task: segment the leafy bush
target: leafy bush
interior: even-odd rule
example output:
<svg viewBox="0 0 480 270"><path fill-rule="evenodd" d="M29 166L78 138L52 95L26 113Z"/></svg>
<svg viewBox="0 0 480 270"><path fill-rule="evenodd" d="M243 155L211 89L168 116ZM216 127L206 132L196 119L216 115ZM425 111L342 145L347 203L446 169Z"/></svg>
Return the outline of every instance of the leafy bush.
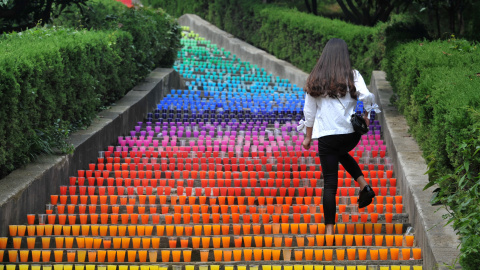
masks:
<svg viewBox="0 0 480 270"><path fill-rule="evenodd" d="M480 215L478 211L480 190L479 174L480 170L480 113L470 108L478 109L480 105L480 79L479 75L480 65L480 56L474 44L464 40L452 39L448 41L418 41L400 45L387 52L386 72L398 97L397 105L400 111L405 115L411 131L422 149L425 157L429 163L430 182L426 185L425 189L437 184L441 189L434 200L445 205L449 211L448 219L461 237L462 242L460 262L465 269L478 269L478 248L480 229Z"/></svg>
<svg viewBox="0 0 480 270"><path fill-rule="evenodd" d="M253 0L221 0L209 1L203 0L199 1L187 0L183 1L147 0L144 4L163 8L172 14L179 16L186 13L194 13L204 18L218 27L272 54L293 64L309 74L319 57L324 46L328 40L335 37L344 39L349 46L353 66L360 71L367 80L370 76L373 69L378 68L383 55L382 43L376 42L378 33L377 28L357 26L338 20L333 20L301 12L294 9L263 4Z"/></svg>
<svg viewBox="0 0 480 270"><path fill-rule="evenodd" d="M92 1L87 16L82 18L78 10L71 9L56 20L57 25L62 24L69 27L40 27L21 32L0 36L0 67L0 156L0 177L4 177L13 170L33 160L40 153L50 153L55 151L68 152L72 149L65 141L71 131L90 123L97 111L124 96L126 92L147 75L149 71L158 66L171 66L176 56L176 52L180 45L180 30L175 21L161 10L146 9L129 9L115 1Z"/></svg>
<svg viewBox="0 0 480 270"><path fill-rule="evenodd" d="M468 106L475 107L480 104L480 94L477 90L480 85L480 79L476 73L480 66L480 54L466 52L457 50L453 41L423 41L401 44L387 53L388 62L386 66L388 77L398 96L398 108L405 116L411 128L411 132L415 136L426 156L434 155L438 163L439 168L446 168L450 171L457 166L462 158L457 151L464 135L464 129L469 127L472 123L467 110Z"/></svg>
<svg viewBox="0 0 480 270"><path fill-rule="evenodd" d="M80 11L78 7L72 6L58 18L54 22L55 24L79 29L100 30L120 30L125 31L131 34L133 38L133 46L135 50L134 57L137 63L136 72L127 71L135 82L144 77L154 68L160 66L167 67L171 67L175 60L177 51L180 47L180 29L175 19L161 9L155 9L148 7L136 9L128 9L120 2L109 0L89 0L87 10Z"/></svg>

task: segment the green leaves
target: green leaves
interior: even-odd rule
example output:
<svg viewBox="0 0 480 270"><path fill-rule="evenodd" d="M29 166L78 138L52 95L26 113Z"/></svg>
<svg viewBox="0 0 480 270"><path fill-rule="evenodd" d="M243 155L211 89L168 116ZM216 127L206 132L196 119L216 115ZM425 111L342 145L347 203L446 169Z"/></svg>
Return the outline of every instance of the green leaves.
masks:
<svg viewBox="0 0 480 270"><path fill-rule="evenodd" d="M21 165L31 162L39 153L69 153L73 150L66 140L71 132L89 125L97 112L125 95L133 86L147 75L149 71L158 66L172 66L180 43L180 34L178 24L163 11L150 9L129 9L117 1L93 0L84 15L78 7L68 7L61 16L56 19L56 26L34 28L18 33L5 34L0 36L0 90L0 179ZM111 14L110 18L106 20L107 14Z"/></svg>
<svg viewBox="0 0 480 270"><path fill-rule="evenodd" d="M467 269L476 269L480 262L473 246L480 243L478 237L471 238L475 235L480 235L480 214L477 210L480 206L480 152L480 114L478 110L480 103L480 78L476 76L475 71L480 69L480 55L466 44L476 47L467 41L452 38L448 41L418 41L397 45L387 52L386 71L398 98L396 103L399 109L405 116L413 135L419 144L428 163L429 182L425 184L424 190L438 185L438 192L432 203L443 203L450 213L446 217L461 237L468 240L462 241L462 265ZM477 262L469 268L468 259Z"/></svg>

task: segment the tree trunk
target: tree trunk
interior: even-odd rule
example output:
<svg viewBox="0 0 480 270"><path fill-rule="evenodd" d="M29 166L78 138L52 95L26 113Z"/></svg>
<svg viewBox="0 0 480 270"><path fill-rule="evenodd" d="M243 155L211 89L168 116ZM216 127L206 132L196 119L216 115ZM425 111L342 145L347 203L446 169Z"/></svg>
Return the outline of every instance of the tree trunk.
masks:
<svg viewBox="0 0 480 270"><path fill-rule="evenodd" d="M439 13L439 9L438 5L435 5L435 15L436 19L437 33L437 37L440 38L441 32L440 20L439 15L440 17Z"/></svg>
<svg viewBox="0 0 480 270"><path fill-rule="evenodd" d="M42 18L42 25L44 25L49 22L50 18L51 11L53 3L53 0L47 0L47 1L44 12L43 11Z"/></svg>
<svg viewBox="0 0 480 270"><path fill-rule="evenodd" d="M459 5L457 9L458 30L458 32L461 36L462 35L465 33L465 25L463 13L465 9L465 5L464 1L460 1Z"/></svg>
<svg viewBox="0 0 480 270"><path fill-rule="evenodd" d="M312 0L312 10L314 15L318 15L317 4L317 0Z"/></svg>
<svg viewBox="0 0 480 270"><path fill-rule="evenodd" d="M452 34L456 34L456 29L455 22L456 18L455 5L453 4L451 4L448 8L449 23L449 27Z"/></svg>
<svg viewBox="0 0 480 270"><path fill-rule="evenodd" d="M308 13L312 13L312 10L310 6L309 0L305 0L305 3Z"/></svg>

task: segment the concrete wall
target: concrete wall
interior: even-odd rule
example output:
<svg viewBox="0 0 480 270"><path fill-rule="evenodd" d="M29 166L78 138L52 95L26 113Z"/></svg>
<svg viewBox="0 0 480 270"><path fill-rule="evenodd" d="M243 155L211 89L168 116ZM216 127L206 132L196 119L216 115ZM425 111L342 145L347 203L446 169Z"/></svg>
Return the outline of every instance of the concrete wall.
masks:
<svg viewBox="0 0 480 270"><path fill-rule="evenodd" d="M98 151L103 151L110 145L117 145L117 136L126 135L132 130L137 121L143 121L146 114L154 109L161 98L172 89L180 88L182 83L179 74L172 69L162 69L158 68L153 71L143 82L135 87L113 106L109 109L101 112L91 125L85 130L79 131L71 135L71 142L75 147L74 154L59 156L42 156L32 163L23 168L18 169L0 181L0 236L8 236L8 224L25 224L27 213L45 213L45 204L49 202L51 194L59 194L59 185L67 185L69 176L77 176L77 170L88 168L88 163L97 163Z"/></svg>
<svg viewBox="0 0 480 270"><path fill-rule="evenodd" d="M373 71L370 90L376 94L378 103L383 112L378 115L382 125L384 138L388 147L388 154L395 162L395 173L401 193L404 197L404 203L410 222L415 228L418 245L422 248L424 264L424 269L449 269L444 265L455 265L454 261L459 254L458 248L459 241L451 226L444 227L445 222L441 216L447 212L440 207L430 205L429 201L432 195L431 190L422 191L429 178L424 174L427 170L425 161L422 157L422 153L415 141L408 132L408 126L404 118L389 102L392 92L391 87L385 77L385 73L380 71ZM233 53L237 55L240 59L248 61L266 69L266 71L282 78L288 78L291 82L300 86L304 85L308 74L290 64L244 42L195 15L185 14L179 18L179 23L184 26L189 26L194 32Z"/></svg>

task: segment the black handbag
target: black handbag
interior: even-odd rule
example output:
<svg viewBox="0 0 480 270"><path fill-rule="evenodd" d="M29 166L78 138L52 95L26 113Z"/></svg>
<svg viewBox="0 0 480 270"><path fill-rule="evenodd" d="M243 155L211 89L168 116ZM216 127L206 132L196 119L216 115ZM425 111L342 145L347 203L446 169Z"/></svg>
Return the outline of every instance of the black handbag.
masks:
<svg viewBox="0 0 480 270"><path fill-rule="evenodd" d="M354 114L351 115L351 123L355 132L361 135L362 135L366 134L369 130L369 129L364 118L361 116L354 113ZM344 109L346 109L342 102L340 101L338 97L336 97Z"/></svg>
<svg viewBox="0 0 480 270"><path fill-rule="evenodd" d="M351 117L351 123L356 133L360 134L361 135L366 134L369 130L369 129L364 118L361 116L356 114L352 114Z"/></svg>

